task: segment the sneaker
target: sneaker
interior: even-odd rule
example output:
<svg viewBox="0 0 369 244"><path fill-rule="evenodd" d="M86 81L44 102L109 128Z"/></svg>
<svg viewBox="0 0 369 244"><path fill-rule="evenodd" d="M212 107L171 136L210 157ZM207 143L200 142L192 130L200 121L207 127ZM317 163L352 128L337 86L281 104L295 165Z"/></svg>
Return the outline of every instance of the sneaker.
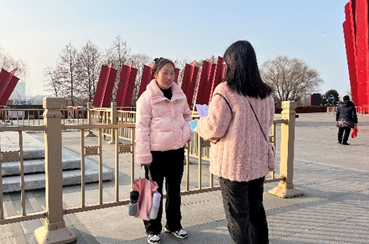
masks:
<svg viewBox="0 0 369 244"><path fill-rule="evenodd" d="M350 144L346 142L345 144L345 142L341 144L346 145L350 145Z"/></svg>
<svg viewBox="0 0 369 244"><path fill-rule="evenodd" d="M159 244L160 242L160 238L158 234L149 234L147 238L147 242L151 244Z"/></svg>
<svg viewBox="0 0 369 244"><path fill-rule="evenodd" d="M175 231L171 231L167 229L165 229L165 232L170 233L177 237L177 238L184 239L188 237L188 232L182 229Z"/></svg>

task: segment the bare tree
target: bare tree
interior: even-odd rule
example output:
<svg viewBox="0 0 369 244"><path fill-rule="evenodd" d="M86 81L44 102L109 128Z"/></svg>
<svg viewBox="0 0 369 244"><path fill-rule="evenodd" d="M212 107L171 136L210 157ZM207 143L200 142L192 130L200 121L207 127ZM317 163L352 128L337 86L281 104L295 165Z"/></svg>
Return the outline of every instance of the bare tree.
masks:
<svg viewBox="0 0 369 244"><path fill-rule="evenodd" d="M70 43L63 48L59 56L59 59L53 73L54 75L54 79L56 79L55 83L61 84L58 92L60 97L66 98L68 100L68 104L74 106L76 103L75 95L79 93L80 86L78 81L77 83L77 57L78 53L76 48Z"/></svg>
<svg viewBox="0 0 369 244"><path fill-rule="evenodd" d="M153 59L153 58L145 54L133 54L131 58L133 62L133 68L134 68L138 69L136 77L132 100L131 106L135 106L137 99L137 94L138 94L141 82L142 72L143 74L143 69L144 65L148 66L152 63Z"/></svg>
<svg viewBox="0 0 369 244"><path fill-rule="evenodd" d="M118 86L121 69L123 64L128 64L128 63L130 59L130 49L127 45L126 41L122 39L120 35L118 35L115 40L112 44L111 47L106 50L105 59L106 62L103 62L107 65L111 63L112 61L113 65L113 68L117 70L117 75L114 87L112 98L115 97L116 91Z"/></svg>
<svg viewBox="0 0 369 244"><path fill-rule="evenodd" d="M61 89L62 84L59 82L61 81L56 78L57 75L53 67L49 66L44 69L44 75L45 79L44 82L46 86L46 90L47 90L53 93L55 97L59 97L59 92Z"/></svg>
<svg viewBox="0 0 369 244"><path fill-rule="evenodd" d="M96 89L96 85L98 81L99 75L100 70L102 62L101 58L101 54L96 45L93 44L89 41L87 41L80 51L78 55L77 78L80 84L79 96L83 104L90 102L93 100Z"/></svg>
<svg viewBox="0 0 369 244"><path fill-rule="evenodd" d="M27 69L25 64L22 60L18 60L14 59L11 55L7 53L1 48L0 49L0 69L2 68L9 72L16 68L17 68L15 75L16 76L22 80L25 80L27 76Z"/></svg>
<svg viewBox="0 0 369 244"><path fill-rule="evenodd" d="M323 81L319 76L318 72L310 67L303 61L295 58L291 59L285 56L279 56L273 60L269 60L263 63L260 70L262 78L267 84L271 86L274 91L275 104L281 106L282 101L295 101L299 104L307 92L310 92L318 89L319 85L323 83Z"/></svg>
<svg viewBox="0 0 369 244"><path fill-rule="evenodd" d="M175 64L176 68L180 69L180 71L178 77L178 84L181 84L185 66L187 65L185 64L190 64L193 62L190 59L185 57L186 58L177 59L175 60Z"/></svg>

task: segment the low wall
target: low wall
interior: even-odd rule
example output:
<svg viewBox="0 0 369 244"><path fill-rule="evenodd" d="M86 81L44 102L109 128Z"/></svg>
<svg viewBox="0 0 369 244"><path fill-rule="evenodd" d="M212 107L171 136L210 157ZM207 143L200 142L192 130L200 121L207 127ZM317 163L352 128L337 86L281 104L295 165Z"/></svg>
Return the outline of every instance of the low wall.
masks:
<svg viewBox="0 0 369 244"><path fill-rule="evenodd" d="M297 106L296 111L296 113L308 113L325 112L323 113L327 112L327 107L325 106ZM275 109L275 113L280 114L282 110L282 108L276 107Z"/></svg>

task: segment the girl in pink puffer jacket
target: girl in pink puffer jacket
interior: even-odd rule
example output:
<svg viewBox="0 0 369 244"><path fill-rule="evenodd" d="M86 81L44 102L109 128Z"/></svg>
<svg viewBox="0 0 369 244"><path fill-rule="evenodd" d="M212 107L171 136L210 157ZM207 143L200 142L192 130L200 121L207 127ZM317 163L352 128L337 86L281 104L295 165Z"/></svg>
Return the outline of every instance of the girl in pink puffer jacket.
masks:
<svg viewBox="0 0 369 244"><path fill-rule="evenodd" d="M155 64L152 71L155 77L146 88L146 90L140 97L137 102L136 125L136 162L141 165L145 165L146 177L147 179L149 169L153 180L159 185L158 192L162 193L164 177L165 178L166 196L166 204L165 208L166 214L166 231L174 235L179 238L187 238L188 234L181 226L181 214L180 207L181 203L180 186L184 168L184 147L186 143L193 138L193 133L188 123L192 119L190 110L185 95L180 87L174 83L175 75L175 67L173 62L167 59L161 58L155 60ZM157 218L152 220L144 220L144 224L148 235L147 239L148 243L160 243L160 235L162 228L161 220L163 209L161 200L160 206Z"/></svg>

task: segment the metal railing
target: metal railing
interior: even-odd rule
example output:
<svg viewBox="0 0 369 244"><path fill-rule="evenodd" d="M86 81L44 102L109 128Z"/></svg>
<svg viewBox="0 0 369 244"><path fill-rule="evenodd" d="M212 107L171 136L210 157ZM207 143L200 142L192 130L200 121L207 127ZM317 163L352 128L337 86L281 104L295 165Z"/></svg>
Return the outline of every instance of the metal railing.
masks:
<svg viewBox="0 0 369 244"><path fill-rule="evenodd" d="M0 112L1 125L5 126L10 125L10 126L14 125L17 126L38 125L43 125L42 118L43 120L42 115L44 111L43 109L20 109L6 108L2 108L1 107Z"/></svg>
<svg viewBox="0 0 369 244"><path fill-rule="evenodd" d="M109 110L87 109L87 124L63 124L63 116L60 110L61 102L59 98L44 98L44 105L45 111L43 115L44 125L34 126L8 126L0 127L0 132L9 131L17 131L19 136L19 149L9 153L1 152L0 166L10 160L14 161L14 157L18 158L20 163L20 174L21 214L17 216L5 216L3 206L2 176L0 174L0 225L35 219L46 218L43 227L37 229L34 234L38 242L43 243L51 235L61 243L77 240L75 234L65 226L63 215L129 204L129 197L122 199L119 188L119 154L126 153L131 153L130 168L130 179L131 187L134 180L135 171L134 156L135 126L133 122L135 117L133 112L127 113L123 112L115 113L116 106ZM43 131L45 135L45 209L39 212L31 213L26 213L26 201L24 177L23 144L22 133L28 131ZM280 125L280 138L279 145L280 157L278 174L271 171L271 176L266 182L280 181L278 185L268 193L281 197L290 197L303 195L293 187L293 168L295 117L295 102L283 102L282 107L281 119L275 120L270 136L270 140L277 145L277 126ZM69 207L64 207L62 198L63 192L62 163L62 133L66 130L80 130L81 179L80 180L81 194L79 206ZM204 157L203 153L210 153L210 143L197 135L194 140L186 145L185 170L185 186L181 194L185 195L210 191L218 190L219 186L214 184L214 177L210 173L208 185L203 184L204 174L202 170ZM115 149L114 201L103 201L103 179L102 175L103 169L103 146L102 142L104 135L110 135ZM98 156L98 203L86 204L85 174L85 156ZM190 186L190 155L197 155L197 185ZM97 145L91 146L86 146L84 140L93 130L97 135ZM118 138L128 139L128 143L120 144ZM91 118L100 120L96 124L92 122ZM191 153L191 148L197 148L197 152ZM129 130L129 135L124 134Z"/></svg>
<svg viewBox="0 0 369 244"><path fill-rule="evenodd" d="M357 113L357 114L362 115L368 115L369 113L369 106L358 106L356 107Z"/></svg>
<svg viewBox="0 0 369 244"><path fill-rule="evenodd" d="M30 109L1 108L0 111L0 124L4 126L21 126L40 125L44 125L43 118L44 109L38 109L34 108ZM87 124L87 108L71 106L66 108L61 108L60 110L62 114L62 124Z"/></svg>

